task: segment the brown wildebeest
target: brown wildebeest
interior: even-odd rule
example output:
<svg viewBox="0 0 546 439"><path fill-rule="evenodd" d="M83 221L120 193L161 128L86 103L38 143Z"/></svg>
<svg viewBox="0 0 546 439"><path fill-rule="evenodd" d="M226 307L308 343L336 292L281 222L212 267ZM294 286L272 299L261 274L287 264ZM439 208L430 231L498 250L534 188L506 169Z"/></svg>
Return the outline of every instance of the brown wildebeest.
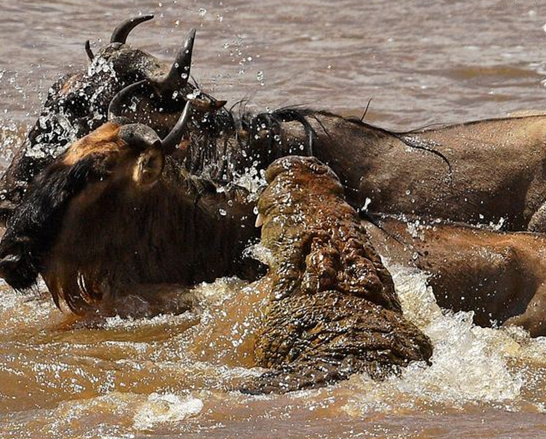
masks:
<svg viewBox="0 0 546 439"><path fill-rule="evenodd" d="M110 121L73 144L35 179L23 203L19 205L8 221L8 227L0 245L0 271L5 280L16 289L26 289L35 282L38 274L42 275L56 303L65 302L73 312L84 313L99 308L106 313L124 313L122 301L128 296L137 296L153 303L157 287L164 290L164 284L192 285L226 275L255 276L257 263L251 260L243 262L243 250L256 234L254 227L253 201L247 197L248 193L235 187L218 190L210 180L189 175L174 152L185 130L191 111L189 101L171 132L162 140L155 130L143 124L129 123L118 114L127 88L118 93L109 107ZM191 54L191 49L180 60L180 67L189 73ZM191 33L185 46L191 48L193 37ZM182 300L181 307L188 305Z"/></svg>
<svg viewBox="0 0 546 439"><path fill-rule="evenodd" d="M451 224L417 225L391 217L383 217L378 221L383 230L367 222L363 222L376 250L391 263L418 268L430 274L428 282L432 287L438 304L442 307L456 311L473 311L475 324L490 327L492 323L522 326L534 337L546 335L546 239L545 235L522 232L500 233L468 226Z"/></svg>
<svg viewBox="0 0 546 439"><path fill-rule="evenodd" d="M546 231L545 215L546 183L544 176L546 125L546 116L516 117L478 121L436 129L404 133L393 133L356 121L351 122L338 116L325 113L308 113L306 117L318 133L323 133L314 144L313 154L332 167L346 188L348 200L354 207L368 204L367 209L372 212L413 214L423 217L438 218L469 223L504 223L504 228L511 230L525 230Z"/></svg>

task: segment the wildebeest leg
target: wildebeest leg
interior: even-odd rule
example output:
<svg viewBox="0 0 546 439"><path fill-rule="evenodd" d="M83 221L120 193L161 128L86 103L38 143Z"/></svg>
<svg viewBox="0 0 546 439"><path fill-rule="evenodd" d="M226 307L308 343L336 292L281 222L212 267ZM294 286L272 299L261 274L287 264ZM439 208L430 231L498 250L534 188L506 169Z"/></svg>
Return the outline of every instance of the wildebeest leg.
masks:
<svg viewBox="0 0 546 439"><path fill-rule="evenodd" d="M504 322L503 326L520 326L527 330L532 337L546 336L546 285L542 284L538 289L532 300L528 303L525 313L510 318Z"/></svg>
<svg viewBox="0 0 546 439"><path fill-rule="evenodd" d="M533 232L546 233L546 203L544 203L532 216L527 227L529 231Z"/></svg>
<svg viewBox="0 0 546 439"><path fill-rule="evenodd" d="M198 297L194 290L177 284L137 284L116 289L115 293L106 295L101 302L99 313L102 315L118 315L122 317L149 317L160 314L179 314L194 308L198 305Z"/></svg>

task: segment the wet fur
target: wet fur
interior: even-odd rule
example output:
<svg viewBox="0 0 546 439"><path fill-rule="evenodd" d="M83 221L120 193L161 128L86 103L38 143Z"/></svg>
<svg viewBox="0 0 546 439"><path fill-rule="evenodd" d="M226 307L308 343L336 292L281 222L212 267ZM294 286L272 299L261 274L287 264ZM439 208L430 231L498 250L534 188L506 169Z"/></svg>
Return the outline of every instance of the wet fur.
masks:
<svg viewBox="0 0 546 439"><path fill-rule="evenodd" d="M376 218L383 230L367 222L363 222L378 252L392 264L419 268L429 274L428 282L432 287L439 306L456 311L472 311L475 324L483 326L504 325L518 325L529 331L532 336L546 336L546 238L543 234L494 232L457 224L442 224L414 226L411 233L407 221L391 217Z"/></svg>
<svg viewBox="0 0 546 439"><path fill-rule="evenodd" d="M14 271L2 267L3 276L10 285L17 289L26 289L33 285L36 280L37 275L43 268L44 259L60 232L67 206L71 199L83 189L85 185L106 175L105 170L97 162L97 156L90 155L73 166L68 166L62 163L56 163L47 168L34 182L27 195L26 200L9 220L7 229L0 244L0 253L6 255L15 253L21 255L22 260Z"/></svg>
<svg viewBox="0 0 546 439"><path fill-rule="evenodd" d="M256 265L250 261L243 262L243 250L254 235L252 205L244 201L245 194L219 194L209 189L202 193L203 185L193 183L173 161L168 160L162 178L151 188L139 189L123 180L94 184L72 200L63 220L63 229L48 257L43 276L53 296L64 300L73 311L80 313L90 308L105 307L121 297L133 294L139 285L154 284L176 284L189 286L204 281L211 281L221 276L236 275L246 278L257 275ZM228 200L237 200L238 208L229 210ZM220 215L220 208L230 212L225 216Z"/></svg>

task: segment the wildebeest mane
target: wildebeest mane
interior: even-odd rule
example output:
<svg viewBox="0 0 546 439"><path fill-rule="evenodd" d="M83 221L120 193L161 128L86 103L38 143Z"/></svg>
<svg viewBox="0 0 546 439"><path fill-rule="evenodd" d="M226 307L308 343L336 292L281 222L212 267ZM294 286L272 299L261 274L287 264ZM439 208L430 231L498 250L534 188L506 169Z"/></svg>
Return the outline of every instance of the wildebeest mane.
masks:
<svg viewBox="0 0 546 439"><path fill-rule="evenodd" d="M39 262L55 240L61 228L62 220L70 199L81 191L90 180L98 180L108 171L97 164L96 156L91 155L73 166L69 166L56 162L50 165L43 173L38 176L26 194L25 201L9 220L7 231L2 240L2 253L10 254L12 248L22 247L23 251L17 253L22 254L24 263L20 264L21 268L13 279L6 279L14 288L24 290L29 288L35 283L38 272L43 268ZM17 236L10 235L14 230L18 232Z"/></svg>
<svg viewBox="0 0 546 439"><path fill-rule="evenodd" d="M399 132L386 129L364 122L363 118L349 117L343 117L327 111L322 110L318 111L308 110L303 110L302 113L305 117L314 117L328 136L330 135L324 126L316 116L317 114L330 117L339 118L351 123L365 128L374 130L396 138L411 148L425 151L433 154L437 156L447 165L450 177L452 173L452 168L448 159L439 151L435 149L436 145L432 142L418 138L417 135L419 131L412 130L412 131Z"/></svg>
<svg viewBox="0 0 546 439"><path fill-rule="evenodd" d="M198 120L192 120L195 125L192 131L189 149L185 161L187 170L193 174L209 176L213 181L225 184L232 182L235 176L242 174L253 166L258 168L263 169L276 159L290 154L313 155L313 144L318 136L307 119L304 110L292 108L283 108L270 112L264 112L256 114L248 111L239 111L234 107L244 108L245 101L241 101L229 109L223 108L214 112L208 113ZM284 131L283 124L288 122L297 122L301 124L304 130L305 136L303 143L296 148L292 145L283 144L283 137Z"/></svg>

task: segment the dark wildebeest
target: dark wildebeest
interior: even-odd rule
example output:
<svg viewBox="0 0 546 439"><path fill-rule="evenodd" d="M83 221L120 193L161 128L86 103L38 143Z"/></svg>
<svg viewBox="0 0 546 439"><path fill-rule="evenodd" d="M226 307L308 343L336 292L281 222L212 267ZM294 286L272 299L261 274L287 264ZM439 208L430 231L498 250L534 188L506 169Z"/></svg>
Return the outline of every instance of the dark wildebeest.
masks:
<svg viewBox="0 0 546 439"><path fill-rule="evenodd" d="M180 149L188 153L183 166L193 174L204 176L222 185L228 184L251 167L265 169L274 159L291 154L314 155L332 167L345 186L349 202L358 210L365 205L370 212L403 213L470 223L500 223L507 230L545 230L546 181L544 177L546 122L545 115L516 117L479 121L433 129L398 133L321 111L286 109L260 114L244 114L239 117L210 97L204 95L206 104L200 112L195 109ZM100 76L100 83L111 92L99 95L100 106L87 98L95 88L86 89L77 78L63 82L46 104L46 112L54 120L68 121L80 128L66 139L53 138L44 142L35 140L37 135L47 138L56 131L37 125L22 151L14 161L3 182L6 216L20 200L18 188L22 187L75 137L90 131L105 119L106 103L123 84L141 84L130 90L134 97L137 120L152 118L162 108L171 108L171 117L151 125L161 136L167 133L177 119L188 93L196 92L194 87L186 84L181 94L179 69L166 81L159 102L151 91L158 92L157 77L164 77L167 68L149 55L127 46L120 41L105 48L94 59L91 67L110 63L123 80ZM151 18L145 15L134 22L129 21L114 33L117 40L124 40L129 30L137 23ZM63 89L74 90L75 108L68 107L63 95ZM37 147L48 160L36 161L26 153ZM173 93L180 98L170 105L163 105ZM148 77L151 86L139 82Z"/></svg>
<svg viewBox="0 0 546 439"><path fill-rule="evenodd" d="M130 90L136 108L130 112L133 121L146 123L163 136L170 131L184 107L187 95L199 94L203 104L218 105L209 96L197 92L196 87L187 82L188 71L182 70L180 60L189 48L181 47L173 64L162 63L157 58L142 50L133 48L125 43L129 34L136 26L153 18L151 14L123 21L113 32L109 44L101 48L96 54L92 54L87 41L86 48L91 62L86 71L63 76L50 89L39 118L28 134L8 169L0 181L0 222L4 222L21 200L31 180L72 143L102 125L107 119L107 109L114 95L129 85L136 84ZM146 79L146 84L140 82Z"/></svg>

